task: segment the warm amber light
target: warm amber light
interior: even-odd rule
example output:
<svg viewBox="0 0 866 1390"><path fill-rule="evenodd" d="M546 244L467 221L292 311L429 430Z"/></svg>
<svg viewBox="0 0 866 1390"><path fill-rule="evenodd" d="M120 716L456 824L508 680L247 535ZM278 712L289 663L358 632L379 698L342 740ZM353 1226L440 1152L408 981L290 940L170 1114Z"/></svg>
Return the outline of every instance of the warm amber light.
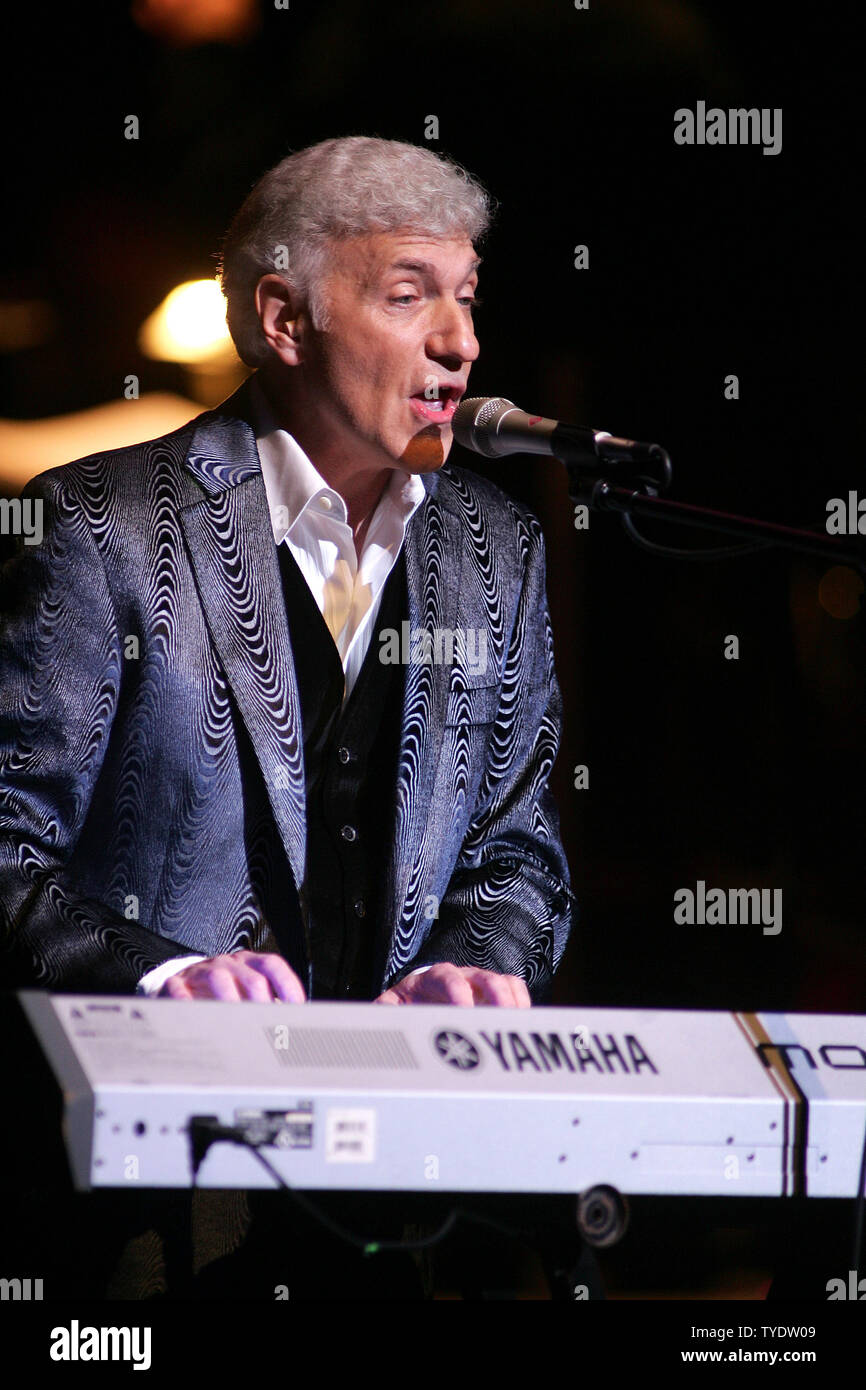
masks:
<svg viewBox="0 0 866 1390"><path fill-rule="evenodd" d="M226 301L215 279L184 282L174 289L144 323L139 334L139 344L145 355L158 360L186 363L203 363L234 356L234 350L226 323Z"/></svg>

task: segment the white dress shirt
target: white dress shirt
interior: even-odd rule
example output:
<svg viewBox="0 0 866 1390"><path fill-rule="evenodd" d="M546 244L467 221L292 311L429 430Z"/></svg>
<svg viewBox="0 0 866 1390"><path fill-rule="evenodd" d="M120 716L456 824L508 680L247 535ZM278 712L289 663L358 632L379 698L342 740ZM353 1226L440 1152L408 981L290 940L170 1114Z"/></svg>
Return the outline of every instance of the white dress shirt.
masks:
<svg viewBox="0 0 866 1390"><path fill-rule="evenodd" d="M338 649L345 675L344 702L353 689L369 646L384 587L402 547L408 522L427 496L420 476L395 469L372 517L360 555L356 551L345 500L325 482L295 438L276 425L263 392L254 378L251 386L256 422L257 441L275 543L287 543L307 582Z"/></svg>
<svg viewBox="0 0 866 1390"><path fill-rule="evenodd" d="M386 582L397 560L410 518L427 497L420 476L395 469L373 514L361 552L358 556L344 498L328 485L294 437L276 424L271 407L256 377L249 383L256 439L275 543L288 545L305 578L335 642L345 673L344 704L352 691L369 647ZM143 975L136 992L155 996L171 975L206 956L188 955L170 959Z"/></svg>

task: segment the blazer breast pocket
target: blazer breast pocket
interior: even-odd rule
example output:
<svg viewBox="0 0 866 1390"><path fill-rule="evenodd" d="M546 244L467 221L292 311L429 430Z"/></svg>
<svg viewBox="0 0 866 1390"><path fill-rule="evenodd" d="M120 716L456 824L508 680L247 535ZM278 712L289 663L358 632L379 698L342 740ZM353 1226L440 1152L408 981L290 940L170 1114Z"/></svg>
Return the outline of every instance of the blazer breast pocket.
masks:
<svg viewBox="0 0 866 1390"><path fill-rule="evenodd" d="M482 725L495 723L501 688L499 682L486 685L471 685L462 689L451 689L449 693L444 724L446 728L470 725Z"/></svg>

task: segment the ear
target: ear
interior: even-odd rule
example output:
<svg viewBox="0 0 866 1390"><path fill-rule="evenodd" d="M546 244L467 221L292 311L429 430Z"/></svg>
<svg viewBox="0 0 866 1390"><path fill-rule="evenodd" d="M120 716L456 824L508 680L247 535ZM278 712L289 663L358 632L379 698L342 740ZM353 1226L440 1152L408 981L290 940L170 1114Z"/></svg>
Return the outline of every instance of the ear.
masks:
<svg viewBox="0 0 866 1390"><path fill-rule="evenodd" d="M271 273L262 277L256 286L255 295L256 310L266 339L277 356L288 366L299 365L303 360L303 339L308 319L298 296L279 275Z"/></svg>

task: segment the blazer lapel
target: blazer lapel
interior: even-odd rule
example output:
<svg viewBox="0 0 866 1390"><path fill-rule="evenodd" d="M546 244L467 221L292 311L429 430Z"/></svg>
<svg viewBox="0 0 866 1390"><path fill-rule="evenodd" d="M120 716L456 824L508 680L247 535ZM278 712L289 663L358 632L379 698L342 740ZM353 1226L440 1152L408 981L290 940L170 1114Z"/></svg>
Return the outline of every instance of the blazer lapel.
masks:
<svg viewBox="0 0 866 1390"><path fill-rule="evenodd" d="M396 794L395 828L386 877L382 917L385 938L380 942L377 962L385 981L409 959L415 945L417 919L423 909L430 865L436 857L428 835L428 809L447 794L448 770L441 757L452 667L443 662L427 664L409 662L406 671ZM423 477L429 495L406 529L405 546L410 635L421 629L455 628L462 562L460 519L441 502L438 476L434 474Z"/></svg>
<svg viewBox="0 0 866 1390"><path fill-rule="evenodd" d="M185 465L207 496L181 510L180 517L207 624L265 779L269 799L299 893L304 881L306 842L302 720L277 556L254 433L250 425L238 417L239 394L205 418L194 434Z"/></svg>

